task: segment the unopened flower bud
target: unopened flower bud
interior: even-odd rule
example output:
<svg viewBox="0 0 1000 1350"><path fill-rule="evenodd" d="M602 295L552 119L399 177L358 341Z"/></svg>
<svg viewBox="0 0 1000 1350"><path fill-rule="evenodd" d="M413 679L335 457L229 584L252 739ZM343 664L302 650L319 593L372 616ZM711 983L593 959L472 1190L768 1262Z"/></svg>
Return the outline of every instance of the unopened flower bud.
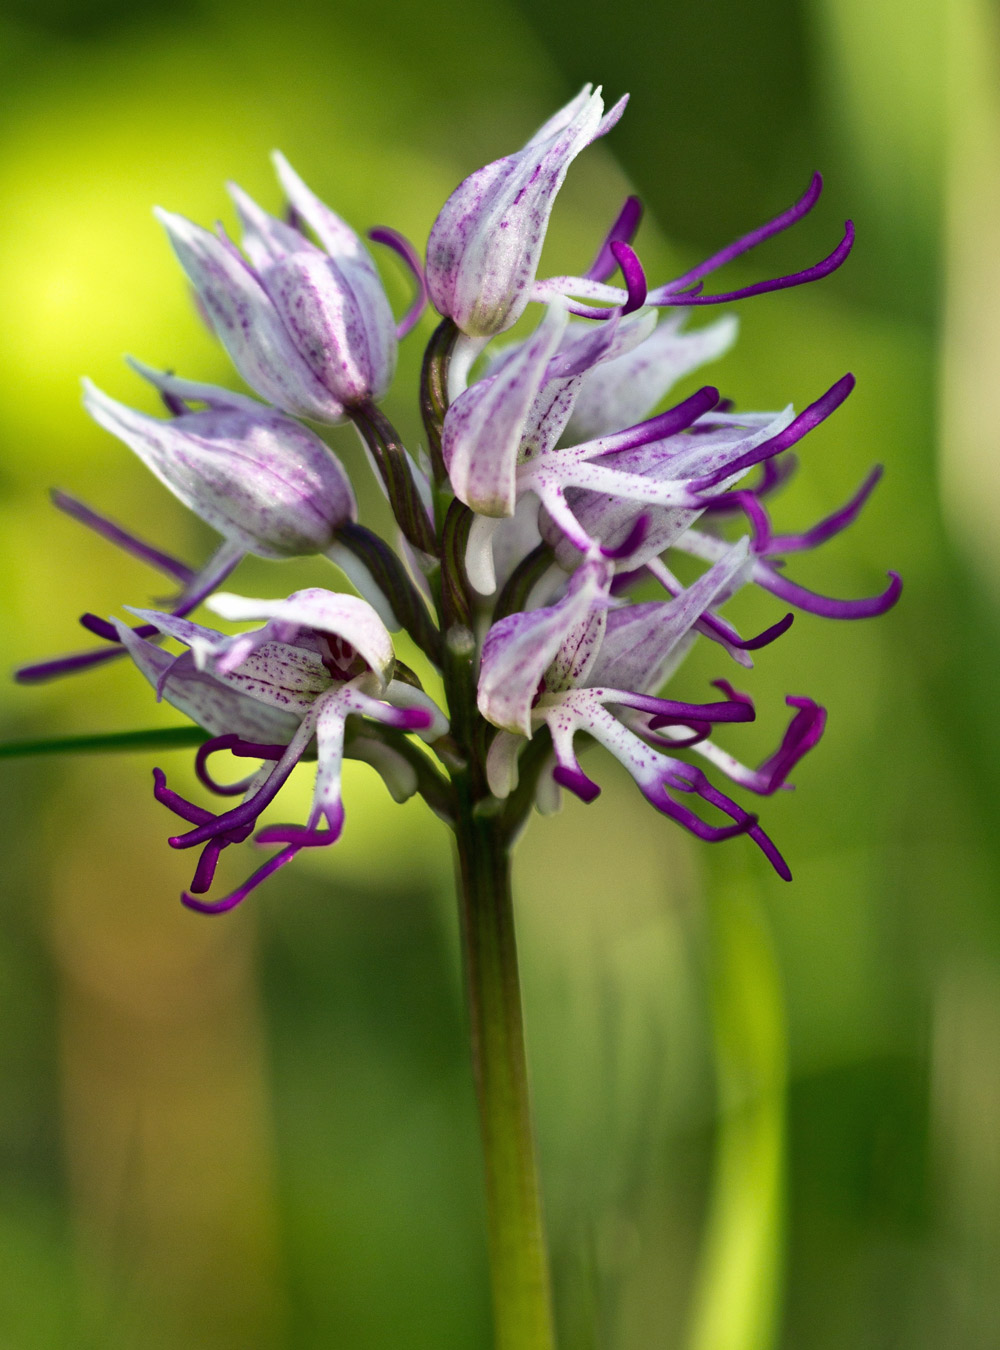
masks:
<svg viewBox="0 0 1000 1350"><path fill-rule="evenodd" d="M536 275L551 209L572 160L591 142L611 129L622 114L627 99L622 99L604 116L600 89L594 90L588 83L572 101L545 123L520 151L482 167L463 181L447 200L432 228L427 248L427 282L432 301L440 313L451 318L465 334L489 337L510 328L525 310Z"/></svg>
<svg viewBox="0 0 1000 1350"><path fill-rule="evenodd" d="M310 430L273 409L231 391L164 375L133 361L134 368L180 408L191 401L205 405L202 411L183 411L169 420L149 416L122 405L85 380L84 404L94 420L127 444L171 492L209 525L250 552L270 559L306 555L328 549L339 526L356 517L355 499L346 473L325 444Z"/></svg>
<svg viewBox="0 0 1000 1350"><path fill-rule="evenodd" d="M287 412L325 422L341 421L345 409L378 399L387 391L395 370L397 346L394 318L373 262L356 234L314 195L279 154L274 155L278 175L296 215L312 228L323 247L317 247L297 228L268 214L237 186L230 187L244 230L243 245L249 264L225 234L215 235L174 213L156 211L215 331L242 376L257 392Z"/></svg>

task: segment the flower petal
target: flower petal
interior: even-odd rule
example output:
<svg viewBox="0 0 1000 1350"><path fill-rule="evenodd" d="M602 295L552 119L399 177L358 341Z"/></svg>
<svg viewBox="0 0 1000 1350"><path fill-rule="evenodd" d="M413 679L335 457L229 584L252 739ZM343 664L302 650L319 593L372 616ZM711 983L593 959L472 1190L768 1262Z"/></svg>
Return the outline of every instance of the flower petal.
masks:
<svg viewBox="0 0 1000 1350"><path fill-rule="evenodd" d="M394 654L390 634L372 606L360 598L319 588L310 588L296 592L282 600L248 598L225 592L218 592L206 603L214 612L231 621L263 619L282 627L284 641L293 641L298 629L310 629L344 639L361 655L378 678L383 687L388 683L394 662Z"/></svg>
<svg viewBox="0 0 1000 1350"><path fill-rule="evenodd" d="M588 440L607 435L618 428L638 423L663 399L678 380L704 364L723 355L734 342L738 328L737 317L728 315L708 327L690 332L681 332L683 317L671 315L643 342L629 352L594 367L585 376L567 428L567 435L573 440Z"/></svg>
<svg viewBox="0 0 1000 1350"><path fill-rule="evenodd" d="M240 544L245 551L272 558L308 555L328 548L338 527L356 516L355 499L346 473L317 435L290 418L249 399L234 404L225 391L194 385L144 369L140 371L155 385L176 396L186 388L190 397L213 402L205 412L187 412L169 419L152 418L111 398L85 379L83 403L93 419L125 443L178 499L224 536Z"/></svg>
<svg viewBox="0 0 1000 1350"><path fill-rule="evenodd" d="M449 198L432 227L427 250L427 279L431 299L438 311L451 318L466 334L490 336L510 328L525 309L536 273L552 205L572 160L586 145L609 130L624 110L624 99L604 118L600 92L587 85L572 101L547 121L520 151L483 167L464 180Z"/></svg>
<svg viewBox="0 0 1000 1350"><path fill-rule="evenodd" d="M671 601L634 604L611 612L599 655L590 673L589 684L650 693L659 689L676 668L691 644L695 624L721 596L726 598L749 578L752 565L747 538L743 538L730 548L723 558Z"/></svg>
<svg viewBox="0 0 1000 1350"><path fill-rule="evenodd" d="M567 639L584 624L596 607L605 607L612 569L605 560L593 560L580 567L571 579L566 595L554 606L511 615L495 623L488 632L483 648L478 693L478 707L483 716L493 724L530 737L532 708L543 680Z"/></svg>
<svg viewBox="0 0 1000 1350"><path fill-rule="evenodd" d="M513 515L516 498L516 468L522 440L528 418L566 325L566 312L556 306L550 308L533 335L511 361L495 376L478 381L459 397L446 413L442 437L442 449L452 486L459 499L480 514L499 517Z"/></svg>
<svg viewBox="0 0 1000 1350"><path fill-rule="evenodd" d="M208 672L198 670L193 660L172 656L161 648L136 636L126 624L115 621L122 644L140 671L165 700L213 735L232 733L247 741L288 744L301 721L294 713L272 708L220 681Z"/></svg>
<svg viewBox="0 0 1000 1350"><path fill-rule="evenodd" d="M174 251L209 315L214 328L239 372L251 387L284 411L326 422L339 422L343 416L343 406L315 376L296 346L268 294L234 246L176 214L157 208L155 213L166 228Z"/></svg>

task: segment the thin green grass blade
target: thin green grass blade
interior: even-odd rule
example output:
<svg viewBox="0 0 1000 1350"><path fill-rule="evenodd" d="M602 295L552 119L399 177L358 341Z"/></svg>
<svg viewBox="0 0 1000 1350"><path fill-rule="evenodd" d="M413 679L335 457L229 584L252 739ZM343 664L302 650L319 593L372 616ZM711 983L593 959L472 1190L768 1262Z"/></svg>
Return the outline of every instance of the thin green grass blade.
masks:
<svg viewBox="0 0 1000 1350"><path fill-rule="evenodd" d="M208 739L208 733L196 726L192 726L128 731L4 742L0 742L0 759L67 753L105 753L133 751L166 750L196 746Z"/></svg>

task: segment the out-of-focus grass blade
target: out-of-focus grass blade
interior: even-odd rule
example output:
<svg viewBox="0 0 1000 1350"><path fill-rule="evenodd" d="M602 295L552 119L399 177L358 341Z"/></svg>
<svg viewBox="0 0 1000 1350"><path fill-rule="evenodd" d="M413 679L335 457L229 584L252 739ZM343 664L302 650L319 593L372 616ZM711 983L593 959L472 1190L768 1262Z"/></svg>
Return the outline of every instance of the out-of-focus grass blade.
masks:
<svg viewBox="0 0 1000 1350"><path fill-rule="evenodd" d="M719 1117L713 1187L687 1350L767 1350L775 1343L783 1266L785 1103L787 1071L784 1004L779 973L762 912L747 894L750 876L743 876L741 885L721 884L711 902L710 962Z"/></svg>
<svg viewBox="0 0 1000 1350"><path fill-rule="evenodd" d="M146 750L163 750L196 746L208 739L208 733L195 726L114 732L62 737L0 742L0 759L64 753L101 753Z"/></svg>

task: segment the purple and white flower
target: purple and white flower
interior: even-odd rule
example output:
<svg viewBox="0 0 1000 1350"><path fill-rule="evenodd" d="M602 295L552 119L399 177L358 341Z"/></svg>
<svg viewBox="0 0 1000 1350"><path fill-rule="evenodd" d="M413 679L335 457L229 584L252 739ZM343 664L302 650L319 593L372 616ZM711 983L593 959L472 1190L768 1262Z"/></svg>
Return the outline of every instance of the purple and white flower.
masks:
<svg viewBox="0 0 1000 1350"><path fill-rule="evenodd" d="M260 402L228 390L160 373L132 359L131 366L159 390L172 416L165 419L149 416L113 399L85 380L83 405L99 424L123 441L178 499L224 538L205 566L196 570L133 535L66 494L53 494L58 507L183 585L172 611L179 618L191 613L226 579L249 552L271 560L335 551L336 531L356 518L356 504L351 484L338 460L315 434L295 420ZM107 662L123 653L116 628L100 617L86 613L80 622L108 645L26 667L17 673L21 682L35 682ZM138 630L141 637L151 637L156 630L148 625Z"/></svg>
<svg viewBox="0 0 1000 1350"><path fill-rule="evenodd" d="M467 565L471 583L485 595L495 588L491 548L498 520L513 515L515 504L528 493L542 503L542 529L563 565L571 567L598 544L616 551L630 538L635 542L619 560L621 570L642 566L677 540L705 509L707 492L730 489L754 467L784 453L836 409L853 388L853 376L846 376L797 417L790 407L779 413L735 415L719 411L720 394L708 385L670 410L638 423L571 446L558 444L590 377L603 378L604 365L624 364L627 379L644 347L656 339L651 315L613 321L565 345L567 315L559 304L552 305L537 329L496 371L471 386L453 404L445 417L442 447L455 493L478 514L469 535ZM639 516L646 522L642 531L635 531ZM714 350L711 338L699 350Z"/></svg>
<svg viewBox="0 0 1000 1350"><path fill-rule="evenodd" d="M613 608L610 593L614 565L604 558L589 559L574 572L563 598L552 606L510 616L493 625L484 643L478 701L480 712L499 729L486 759L490 786L496 796L506 798L517 784L518 756L525 740L544 726L551 736L554 781L590 803L601 790L580 766L575 747L576 736L587 735L610 751L630 772L648 802L703 839L718 840L745 832L756 842L782 878L791 879L786 863L755 817L718 790L699 769L665 751L682 748L697 751L742 786L766 795L785 785L789 770L821 738L826 712L810 699L789 698L796 712L778 751L753 771L707 739L711 725L754 720L754 704L723 681L717 682L726 697L720 702L693 704L664 698L657 693L689 648L698 619L748 577L750 562L746 540L737 543L696 582L673 601ZM676 793L695 795L730 818L730 825L710 825L677 798Z"/></svg>
<svg viewBox="0 0 1000 1350"><path fill-rule="evenodd" d="M198 752L196 766L201 783L218 794L243 796L239 805L217 815L186 800L168 787L163 773L155 771L155 797L194 828L169 840L176 849L203 846L185 905L203 912L222 912L239 903L256 886L292 859L301 848L333 844L342 831L341 775L347 718L356 717L435 740L447 730L447 721L423 691L393 678L395 660L390 636L372 607L358 598L313 587L277 601L252 600L220 592L207 603L227 620L266 619L263 628L231 637L175 616L136 608L133 612L163 635L179 640L189 649L178 657L143 639L123 622L115 621L121 642L158 694L212 735ZM317 767L312 807L305 825L271 825L257 832L256 842L284 846L242 885L219 901L196 899L210 888L222 849L247 839L295 766L315 744ZM220 750L261 761L261 768L238 785L220 785L207 769L209 756Z"/></svg>

